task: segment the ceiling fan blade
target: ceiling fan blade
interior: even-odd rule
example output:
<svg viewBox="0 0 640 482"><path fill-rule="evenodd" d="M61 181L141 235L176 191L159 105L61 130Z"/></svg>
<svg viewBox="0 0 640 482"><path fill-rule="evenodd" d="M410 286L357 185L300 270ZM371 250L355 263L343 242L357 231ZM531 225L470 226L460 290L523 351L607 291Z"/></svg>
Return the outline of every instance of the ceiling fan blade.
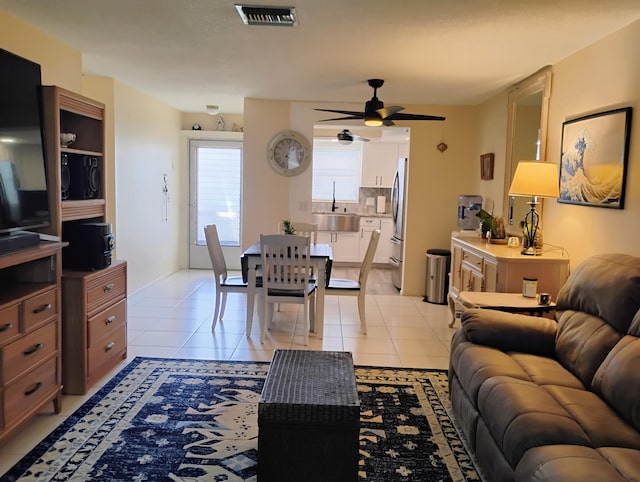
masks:
<svg viewBox="0 0 640 482"><path fill-rule="evenodd" d="M399 112L404 109L404 107L398 106L391 106L387 107L384 107L380 109L376 110L381 116L383 119L391 116Z"/></svg>
<svg viewBox="0 0 640 482"><path fill-rule="evenodd" d="M358 116L355 118L363 118L364 116L364 112L352 111L340 110L320 109L313 109L317 111L335 113L349 115L354 116Z"/></svg>
<svg viewBox="0 0 640 482"><path fill-rule="evenodd" d="M359 136L354 136L354 140L359 141L366 142L370 142L370 139Z"/></svg>
<svg viewBox="0 0 640 482"><path fill-rule="evenodd" d="M388 126L392 126L396 124L389 118L385 118L384 120L383 118L383 125Z"/></svg>
<svg viewBox="0 0 640 482"><path fill-rule="evenodd" d="M348 117L344 117L327 119L319 120L318 122L336 121L341 120L359 120L363 118L361 117L350 116Z"/></svg>
<svg viewBox="0 0 640 482"><path fill-rule="evenodd" d="M394 120L423 120L444 121L446 117L439 116L427 115L404 113L397 113L387 117L387 119Z"/></svg>

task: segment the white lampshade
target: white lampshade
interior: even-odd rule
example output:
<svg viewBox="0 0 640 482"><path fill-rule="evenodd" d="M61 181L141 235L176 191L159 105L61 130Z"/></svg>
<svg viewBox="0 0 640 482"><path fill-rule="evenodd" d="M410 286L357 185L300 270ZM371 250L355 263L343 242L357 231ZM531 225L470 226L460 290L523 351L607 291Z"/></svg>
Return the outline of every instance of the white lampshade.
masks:
<svg viewBox="0 0 640 482"><path fill-rule="evenodd" d="M559 198L559 182L557 168L556 164L537 161L520 161L517 166L509 191L509 196L535 196L551 198Z"/></svg>

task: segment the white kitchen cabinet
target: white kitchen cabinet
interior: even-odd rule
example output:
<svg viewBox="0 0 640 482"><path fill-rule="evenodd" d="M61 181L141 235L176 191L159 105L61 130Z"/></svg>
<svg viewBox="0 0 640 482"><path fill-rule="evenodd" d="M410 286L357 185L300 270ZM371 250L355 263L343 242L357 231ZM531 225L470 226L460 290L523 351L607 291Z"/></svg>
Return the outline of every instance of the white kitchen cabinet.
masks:
<svg viewBox="0 0 640 482"><path fill-rule="evenodd" d="M389 218L381 218L381 234L378 246L374 260L375 263L383 263L388 264L392 253L392 248L391 239L393 236L393 220Z"/></svg>
<svg viewBox="0 0 640 482"><path fill-rule="evenodd" d="M318 243L329 244L332 248L334 262L359 262L360 234L359 232L344 232L318 231Z"/></svg>
<svg viewBox="0 0 640 482"><path fill-rule="evenodd" d="M392 186L399 156L399 147L398 143L388 143L372 141L363 145L362 173L361 178L361 187L391 188Z"/></svg>
<svg viewBox="0 0 640 482"><path fill-rule="evenodd" d="M377 229L381 228L380 218L374 217L360 217L360 224L359 247L359 260L362 261L363 260L368 247L372 232ZM375 263L375 256L374 261Z"/></svg>
<svg viewBox="0 0 640 482"><path fill-rule="evenodd" d="M369 243L372 231L376 229L380 229L381 233L375 255L373 261L375 263L388 263L391 256L391 244L390 240L393 232L393 222L390 218L368 217L360 217L360 261L363 261Z"/></svg>

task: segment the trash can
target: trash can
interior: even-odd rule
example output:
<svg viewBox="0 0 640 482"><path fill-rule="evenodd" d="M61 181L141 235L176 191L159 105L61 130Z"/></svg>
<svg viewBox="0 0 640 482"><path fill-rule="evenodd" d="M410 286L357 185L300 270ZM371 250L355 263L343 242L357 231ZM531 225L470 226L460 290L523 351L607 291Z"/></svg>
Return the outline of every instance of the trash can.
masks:
<svg viewBox="0 0 640 482"><path fill-rule="evenodd" d="M449 285L449 277L451 258L451 251L442 249L430 249L426 251L427 262L426 275L426 294L422 301L438 304L447 304L447 297Z"/></svg>

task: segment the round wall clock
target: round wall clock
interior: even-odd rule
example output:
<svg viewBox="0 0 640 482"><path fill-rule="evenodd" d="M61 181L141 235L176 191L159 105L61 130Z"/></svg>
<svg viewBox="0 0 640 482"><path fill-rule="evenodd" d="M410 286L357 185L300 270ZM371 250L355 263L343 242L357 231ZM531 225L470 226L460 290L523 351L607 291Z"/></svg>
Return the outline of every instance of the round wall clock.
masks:
<svg viewBox="0 0 640 482"><path fill-rule="evenodd" d="M306 170L310 163L311 157L311 149L309 141L300 133L293 131L284 131L275 135L269 143L267 150L267 156L269 163L273 169L281 175L292 176L300 174Z"/></svg>

